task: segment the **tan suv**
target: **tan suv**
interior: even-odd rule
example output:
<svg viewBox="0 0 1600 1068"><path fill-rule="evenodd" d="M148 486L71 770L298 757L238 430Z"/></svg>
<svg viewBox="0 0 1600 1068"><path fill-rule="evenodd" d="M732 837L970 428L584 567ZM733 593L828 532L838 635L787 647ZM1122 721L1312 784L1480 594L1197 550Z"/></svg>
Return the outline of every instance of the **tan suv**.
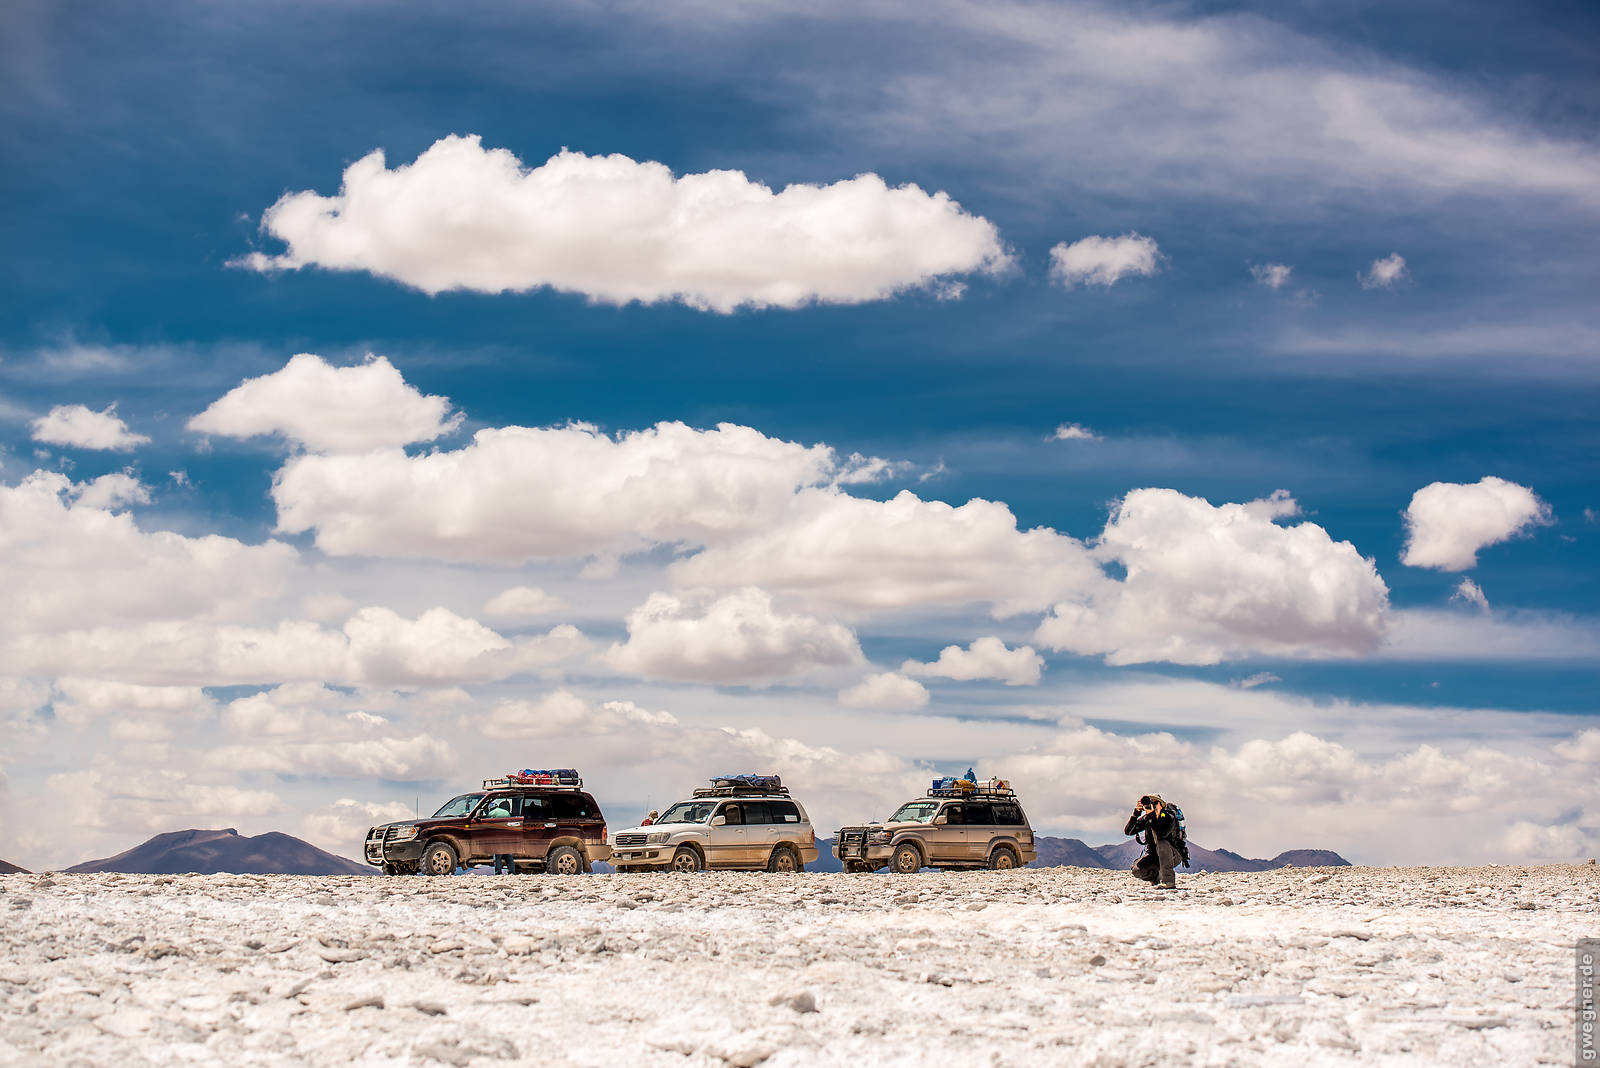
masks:
<svg viewBox="0 0 1600 1068"><path fill-rule="evenodd" d="M652 823L615 832L611 844L612 861L618 872L664 869L689 872L736 869L795 873L818 856L814 830L805 811L775 776L738 775L715 778L712 786L694 790L692 798L669 806Z"/></svg>
<svg viewBox="0 0 1600 1068"><path fill-rule="evenodd" d="M908 874L926 867L954 870L993 869L1006 871L1036 860L1033 833L1016 795L1004 780L992 779L983 781L938 779L925 797L906 802L885 822L839 829L834 852L847 872L872 872L886 865L895 873Z"/></svg>

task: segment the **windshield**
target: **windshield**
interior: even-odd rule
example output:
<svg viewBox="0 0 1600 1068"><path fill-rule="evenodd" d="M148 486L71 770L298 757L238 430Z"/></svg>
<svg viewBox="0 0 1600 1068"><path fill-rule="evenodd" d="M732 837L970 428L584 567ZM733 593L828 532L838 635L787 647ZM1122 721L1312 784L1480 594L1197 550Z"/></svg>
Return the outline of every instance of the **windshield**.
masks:
<svg viewBox="0 0 1600 1068"><path fill-rule="evenodd" d="M485 795L481 793L471 793L458 796L452 799L443 806L434 814L434 818L438 818L468 815Z"/></svg>
<svg viewBox="0 0 1600 1068"><path fill-rule="evenodd" d="M890 818L887 822L893 823L901 822L927 823L938 810L939 802L934 800L922 800L907 803L901 806Z"/></svg>
<svg viewBox="0 0 1600 1068"><path fill-rule="evenodd" d="M676 823L706 823L716 805L716 801L712 800L681 802L671 806L653 822L657 824Z"/></svg>

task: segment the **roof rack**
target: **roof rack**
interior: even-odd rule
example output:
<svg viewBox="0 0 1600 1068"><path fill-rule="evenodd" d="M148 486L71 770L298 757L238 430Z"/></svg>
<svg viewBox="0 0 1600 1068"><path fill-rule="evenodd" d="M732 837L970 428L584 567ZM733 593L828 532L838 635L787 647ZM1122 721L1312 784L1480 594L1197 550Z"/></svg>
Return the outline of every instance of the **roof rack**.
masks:
<svg viewBox="0 0 1600 1068"><path fill-rule="evenodd" d="M694 797L712 797L731 796L743 794L789 796L789 789L783 786L778 775L746 774L713 776L709 787L696 788L693 792Z"/></svg>
<svg viewBox="0 0 1600 1068"><path fill-rule="evenodd" d="M483 789L491 789L524 786L535 786L554 789L581 789L583 785L582 776L574 769L522 769L521 771L508 773L502 777L483 780Z"/></svg>
<svg viewBox="0 0 1600 1068"><path fill-rule="evenodd" d="M699 798L743 796L768 796L787 797L791 795L788 787L765 788L739 787L730 786L728 787L703 787L695 788L692 792L692 797Z"/></svg>
<svg viewBox="0 0 1600 1068"><path fill-rule="evenodd" d="M1015 798L1015 794L1007 780L992 778L983 780L959 779L951 776L933 779L927 796L945 798L983 798L987 799L1004 798Z"/></svg>

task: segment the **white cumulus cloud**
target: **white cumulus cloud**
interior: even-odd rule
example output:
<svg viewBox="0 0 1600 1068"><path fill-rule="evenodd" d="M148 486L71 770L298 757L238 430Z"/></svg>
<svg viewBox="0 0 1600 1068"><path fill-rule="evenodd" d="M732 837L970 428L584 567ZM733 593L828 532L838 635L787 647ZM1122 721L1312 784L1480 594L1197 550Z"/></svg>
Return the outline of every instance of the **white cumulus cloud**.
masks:
<svg viewBox="0 0 1600 1068"><path fill-rule="evenodd" d="M1470 578L1463 577L1451 597L1451 601L1458 601L1475 606L1485 612L1490 611L1491 606L1482 588Z"/></svg>
<svg viewBox="0 0 1600 1068"><path fill-rule="evenodd" d="M404 381L399 371L383 356L369 356L362 365L335 367L313 353L296 354L279 371L244 381L187 423L189 430L222 437L243 438L276 434L316 452L356 452L433 440L456 429L463 416L451 416L448 399L424 394Z"/></svg>
<svg viewBox="0 0 1600 1068"><path fill-rule="evenodd" d="M253 254L237 262L256 270L319 268L369 271L430 293L459 289L495 293L548 287L612 304L678 300L697 308L728 312L742 306L794 308L809 303L860 303L975 272L995 273L1010 263L994 224L965 212L945 192L930 194L911 184L891 188L876 174L864 174L828 185L791 185L778 193L732 169L677 176L663 164L564 151L531 169L506 149L484 150L477 136L448 136L411 162L389 169L380 150L347 167L339 193L328 198L309 191L286 194L265 212L261 228L289 246L281 256Z"/></svg>
<svg viewBox="0 0 1600 1068"><path fill-rule="evenodd" d="M1121 581L1107 575L1058 605L1037 630L1035 639L1053 650L1102 655L1113 665L1158 661L1206 665L1253 654L1316 656L1356 655L1373 651L1383 638L1388 592L1374 565L1347 542L1335 542L1316 524L1279 525L1278 520L1298 513L1298 505L1283 492L1261 501L1218 505L1168 489L1141 489L1130 493L1118 504L1094 548L1097 558L1125 569Z"/></svg>
<svg viewBox="0 0 1600 1068"><path fill-rule="evenodd" d="M922 684L900 673L886 672L872 675L857 685L841 690L837 696L844 707L880 710L907 710L925 707L929 702L930 694Z"/></svg>
<svg viewBox="0 0 1600 1068"><path fill-rule="evenodd" d="M790 507L798 488L854 480L872 460L842 460L828 446L805 446L770 438L751 428L725 424L704 432L675 422L612 437L584 424L547 428L510 427L480 430L467 447L412 457L398 449L362 454L292 456L272 485L280 529L294 534L315 528L317 546L329 553L514 562L543 558L615 554L666 542L704 543L764 527Z"/></svg>
<svg viewBox="0 0 1600 1068"><path fill-rule="evenodd" d="M966 649L953 645L945 647L935 661L927 663L906 660L899 670L906 676L940 677L964 681L983 679L997 679L1010 686L1031 685L1039 682L1044 660L1032 647L1024 645L1010 650L999 637L989 636L977 639Z"/></svg>
<svg viewBox="0 0 1600 1068"><path fill-rule="evenodd" d="M1392 252L1389 256L1374 260L1367 271L1358 274L1358 279L1363 289L1388 288L1409 277L1406 261L1400 254Z"/></svg>
<svg viewBox="0 0 1600 1068"><path fill-rule="evenodd" d="M116 413L116 404L96 412L82 404L55 406L44 416L34 420L31 425L33 439L42 443L104 451L128 451L151 440L148 436L134 433Z"/></svg>
<svg viewBox="0 0 1600 1068"><path fill-rule="evenodd" d="M462 724L491 738L508 739L579 737L633 733L640 735L647 732L677 727L679 721L669 713L645 709L629 701L608 701L594 704L567 690L559 690L537 699L514 699L499 702L480 716L475 716Z"/></svg>
<svg viewBox="0 0 1600 1068"><path fill-rule="evenodd" d="M1473 484L1436 482L1417 490L1404 514L1408 538L1400 558L1408 566L1446 571L1462 571L1476 566L1479 550L1502 542L1552 520L1551 509L1530 488L1493 476L1488 476Z"/></svg>
<svg viewBox="0 0 1600 1068"><path fill-rule="evenodd" d="M1090 236L1069 244L1062 242L1051 248L1051 277L1068 288L1080 284L1095 284L1108 287L1125 277L1154 275L1159 270L1163 258L1154 239L1131 232L1118 237Z"/></svg>
<svg viewBox="0 0 1600 1068"><path fill-rule="evenodd" d="M1056 597L1094 580L1098 567L1079 541L1045 528L1019 531L1014 514L1003 503L974 499L958 507L903 492L883 502L824 492L805 494L786 521L741 539L711 548L672 565L672 576L690 585L761 585L833 611L873 612L921 606L989 603L1000 616L1046 609Z"/></svg>
<svg viewBox="0 0 1600 1068"><path fill-rule="evenodd" d="M1254 264L1250 268L1250 272L1257 284L1269 289L1276 290L1280 289L1289 282L1292 274L1292 267L1281 263Z"/></svg>
<svg viewBox="0 0 1600 1068"><path fill-rule="evenodd" d="M1074 440L1097 441L1102 440L1102 435L1078 423L1065 423L1058 426L1048 440L1055 441L1069 441Z"/></svg>
<svg viewBox="0 0 1600 1068"><path fill-rule="evenodd" d="M6 611L0 615L0 634L36 635L48 646L48 634L85 625L160 620L203 620L223 617L278 593L299 559L293 547L274 541L252 546L216 534L192 538L170 531L143 531L130 513L111 510L118 504L144 499L138 482L127 475L107 475L88 483L74 483L64 475L39 471L14 486L0 485L0 587L6 590Z"/></svg>
<svg viewBox="0 0 1600 1068"><path fill-rule="evenodd" d="M817 667L849 666L863 661L856 637L847 627L808 616L775 611L770 593L750 586L716 599L656 592L627 616L629 639L609 649L606 660L620 670L650 676L719 683L751 683L796 675Z"/></svg>
<svg viewBox="0 0 1600 1068"><path fill-rule="evenodd" d="M568 606L566 601L537 587L517 586L502 591L484 604L483 610L486 615L511 620L520 620L532 618L562 610Z"/></svg>

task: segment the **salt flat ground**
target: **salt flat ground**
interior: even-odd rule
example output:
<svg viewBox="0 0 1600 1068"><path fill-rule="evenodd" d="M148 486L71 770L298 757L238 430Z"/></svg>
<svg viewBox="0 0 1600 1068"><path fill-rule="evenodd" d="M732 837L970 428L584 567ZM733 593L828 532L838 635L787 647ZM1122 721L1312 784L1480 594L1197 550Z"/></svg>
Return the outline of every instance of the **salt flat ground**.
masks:
<svg viewBox="0 0 1600 1068"><path fill-rule="evenodd" d="M0 1063L494 1064L504 1062L609 1066L1052 1064L1571 1064L1573 1054L1574 940L1600 933L1600 873L1589 865L1524 868L1298 869L1246 874L1180 876L1180 891L1162 894L1120 873L1057 869L906 876L675 874L425 879L87 875L0 877Z"/></svg>

